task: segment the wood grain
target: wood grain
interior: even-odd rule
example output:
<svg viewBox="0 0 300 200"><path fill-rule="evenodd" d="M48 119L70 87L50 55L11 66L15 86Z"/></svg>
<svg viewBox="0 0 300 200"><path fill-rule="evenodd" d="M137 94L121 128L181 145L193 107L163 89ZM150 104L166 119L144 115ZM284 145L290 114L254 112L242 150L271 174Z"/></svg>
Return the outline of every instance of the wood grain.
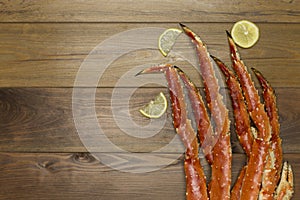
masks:
<svg viewBox="0 0 300 200"><path fill-rule="evenodd" d="M1 168L0 179L1 186L0 193L0 199L101 199L122 199L126 198L135 199L184 199L185 193L185 180L183 170L183 162L182 158L174 159L174 163L157 171L146 173L126 173L111 169L95 159L92 155L85 153L74 153L70 154L62 153L57 154L25 153L0 153L0 164ZM300 179L300 158L299 154L285 154L284 159L288 161L293 167L295 180ZM239 171L244 164L245 158L243 154L233 154L233 176L234 181ZM294 200L300 200L298 193L300 190L300 185L295 185L295 193ZM206 174L209 178L209 167L204 165ZM122 165L128 165L127 161L123 160ZM172 155L161 155L161 157L172 157Z"/></svg>
<svg viewBox="0 0 300 200"><path fill-rule="evenodd" d="M161 28L178 27L178 24L133 24L129 23L113 24L88 24L84 23L74 24L65 23L61 24L53 23L35 23L31 24L25 23L16 23L12 24L0 24L0 87L72 87L80 66L89 53L98 45L106 39L117 33L138 28L143 28L156 27ZM299 35L300 29L299 24L268 24L262 23L258 25L262 34L260 40L253 48L245 50L241 48L241 55L247 65L258 68L266 76L273 86L280 87L296 87L300 85L300 71L296 70L300 63L299 55L300 45ZM157 49L149 50L142 50L129 53L120 57L109 66L101 80L101 87L112 87L120 78L125 73L137 66L148 64L157 64L169 62L175 63L182 67L186 66L186 63L178 62L173 62L179 59L172 57L164 58ZM198 23L188 25L202 36L212 54L220 58L227 63L229 63L229 57L228 46L225 31L231 29L232 23ZM182 39L178 40L178 44L174 47L175 51L187 55L193 54L192 46L187 38L182 34ZM193 79L199 79L195 73L190 73ZM128 44L134 44L137 42L130 40ZM99 66L101 69L107 66ZM156 39L153 44L156 46ZM111 51L106 53L110 55Z"/></svg>
<svg viewBox="0 0 300 200"><path fill-rule="evenodd" d="M179 37L169 57L165 58L160 54L156 46L127 53L114 60L104 72L97 83L90 82L94 76L99 76L99 71L105 68L101 60L85 60L95 47L118 33L143 28L163 28L178 27L178 22L184 22L199 34L208 47L210 53L230 64L225 30L230 30L234 22L244 19L256 22L260 30L260 39L253 48L239 50L247 66L259 69L276 90L280 119L284 158L293 166L295 179L295 194L293 199L300 200L300 136L300 78L300 36L300 2L296 0L262 1L185 0L187 1L157 0L146 1L100 0L50 0L31 1L19 0L0 0L0 199L94 199L108 200L130 199L134 200L147 199L185 199L185 182L181 142L177 141L168 149L163 148L170 144L175 135L172 125L170 109L161 120L151 121L141 116L138 109L150 101L160 90L167 94L163 75L133 76L140 70L148 66L167 62L178 65L185 71L202 91L202 84L196 69L192 67L195 55L189 40L183 34ZM232 134L233 162L233 181L245 162L245 156L234 134ZM84 73L85 81L75 84L76 76L84 61L89 64L99 63L96 68ZM120 47L121 42L133 46L138 42L149 42L148 36L136 42L136 37L124 41L116 40L111 47ZM159 166L159 171L144 173L126 173L118 170L152 169ZM104 134L88 135L96 130L95 125L100 125ZM206 174L209 178L209 166L203 161ZM99 142L98 136L109 139L107 143ZM229 96L223 98L230 107ZM108 51L101 54L111 56L112 52ZM74 90L80 95L72 98ZM223 84L222 91L226 95L226 88ZM88 96L93 97L95 89L95 99L87 99ZM81 126L75 126L75 122L82 122ZM156 131L158 121L161 127ZM179 53L184 56L179 57L174 53ZM170 165L161 165L168 161ZM85 131L79 133L80 128Z"/></svg>
<svg viewBox="0 0 300 200"><path fill-rule="evenodd" d="M82 1L78 0L74 1L68 0L58 1L60 0L48 1L44 0L36 2L17 0L16 1L2 0L0 6L0 22L176 22L180 21L189 22L230 22L246 18L253 21L262 22L299 22L299 2L295 0L288 0L274 1L270 0L264 1L245 1L241 0L235 1L223 1L219 0L215 1L207 0L189 0L185 1L159 0L146 1L140 0L130 1L114 0L110 1L100 0Z"/></svg>
<svg viewBox="0 0 300 200"><path fill-rule="evenodd" d="M0 151L17 152L85 152L86 150L80 140L73 120L72 105L72 88L2 88L0 91L0 131L1 135L0 140ZM133 152L147 152L157 150L168 144L173 138L175 134L172 125L170 110L168 110L166 117L166 121L157 132L154 127L146 129L145 126L151 122L139 114L138 109L147 103L157 94L162 90L167 96L168 92L165 88L139 88L131 95L129 88L123 88L118 91L113 91L113 88L98 88L96 92L95 109L98 121L105 135L116 145L126 151ZM299 132L300 117L299 112L300 92L300 88L276 88L281 127L281 136L283 140L284 153L300 153L298 146L300 141ZM80 98L81 105L76 112L80 113L80 119L84 120L84 127L88 130L92 130L94 126L92 114L88 114L86 110L90 109L93 105L93 100L88 100L85 98ZM87 146L101 152L109 152L110 148L110 144L100 148L98 141ZM233 152L243 152L236 141L233 132ZM84 88L81 89L83 97L88 96L92 89ZM112 92L118 92L115 102L112 106ZM182 151L175 146L169 151L174 152ZM230 108L230 100L227 98L226 102ZM129 96L130 98L129 103L125 98ZM129 115L125 114L128 107ZM111 112L115 109L115 115ZM135 127L134 123L140 125ZM119 124L116 124L118 119Z"/></svg>

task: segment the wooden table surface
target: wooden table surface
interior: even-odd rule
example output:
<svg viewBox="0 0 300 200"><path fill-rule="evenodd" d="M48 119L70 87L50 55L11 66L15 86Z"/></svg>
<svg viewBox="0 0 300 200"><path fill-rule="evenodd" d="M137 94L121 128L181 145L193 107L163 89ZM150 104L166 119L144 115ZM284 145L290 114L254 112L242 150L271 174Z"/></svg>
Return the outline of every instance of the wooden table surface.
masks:
<svg viewBox="0 0 300 200"><path fill-rule="evenodd" d="M121 77L134 68L146 64L158 64L170 61L170 58L164 58L157 49L140 49L123 55L115 59L103 74L95 92L95 101L81 101L83 110L95 107L96 117L111 145L119 147L119 152L96 143L89 146L80 139L74 119L74 106L73 89L79 90L83 96L89 95L94 88L82 83L74 84L79 68L92 50L103 41L108 40L115 34L137 29L164 28L178 27L178 22L183 22L202 36L211 53L219 57L226 63L230 63L225 30L230 30L234 22L245 18L254 22L260 27L260 41L250 49L239 49L247 66L255 67L261 71L276 90L280 118L284 157L293 166L295 178L295 194L293 199L300 199L300 38L300 4L298 0L254 1L189 0L185 1L159 0L144 1L100 0L83 1L59 0L48 1L0 0L0 199L115 199L185 199L185 182L180 144L165 151L153 152L169 144L175 135L171 122L170 107L165 117L166 122L160 132L150 137L131 135L127 131L143 133L143 128L136 129L129 123L125 132L118 125L112 110L112 95L116 88L121 93L127 94L132 88L137 87L134 82L124 86L117 84ZM128 101L117 101L115 107L119 111L125 113L128 106L131 120L141 126L151 123L139 114L138 109L161 91L167 94L167 89L159 84L146 85L137 88ZM233 130L233 179L245 163L245 157L235 138ZM136 173L158 165L140 160L139 156L148 156L158 160L171 162L151 172ZM187 68L186 73L196 82L198 88L203 89L197 74ZM92 132L92 125L86 120L86 133ZM110 159L115 159L114 165L107 164ZM119 120L127 122L128 118L121 116ZM130 40L127 46L134 45L135 40ZM162 75L151 81L161 81ZM100 157L93 153L93 149L99 153ZM187 63L178 61L182 66ZM83 111L82 116L88 118ZM113 42L117 47L119 42Z"/></svg>

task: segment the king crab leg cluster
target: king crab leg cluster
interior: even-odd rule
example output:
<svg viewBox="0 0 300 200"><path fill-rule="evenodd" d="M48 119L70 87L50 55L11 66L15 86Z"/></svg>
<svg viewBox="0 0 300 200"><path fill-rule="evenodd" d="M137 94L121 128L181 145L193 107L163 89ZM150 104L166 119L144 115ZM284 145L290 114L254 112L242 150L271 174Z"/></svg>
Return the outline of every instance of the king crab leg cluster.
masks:
<svg viewBox="0 0 300 200"><path fill-rule="evenodd" d="M200 37L185 25L180 24L183 30L195 46L199 61L200 72L204 82L206 104L211 114L211 122L204 102L198 90L194 84L180 68L169 64L151 67L142 71L138 74L155 73L164 73L167 81L172 105L173 124L186 149L184 166L186 177L186 199L193 200L211 199L215 200L224 199L241 200L258 199L291 199L293 192L293 175L291 166L286 162L282 165L282 153L278 115L274 90L259 71L252 68L263 90L264 105L261 101L259 94L246 67L240 57L236 46L229 33L227 33L232 63L233 72L219 59L210 55ZM214 61L224 74L231 98L234 115L235 128L239 141L247 156L247 164L242 169L231 191L231 172L232 156L230 138L230 122L227 109L223 100L213 66ZM211 181L207 184L205 175L199 159L199 149L200 145L211 168ZM187 103L190 101L197 131L193 127L188 115ZM184 91L188 94L186 98Z"/></svg>

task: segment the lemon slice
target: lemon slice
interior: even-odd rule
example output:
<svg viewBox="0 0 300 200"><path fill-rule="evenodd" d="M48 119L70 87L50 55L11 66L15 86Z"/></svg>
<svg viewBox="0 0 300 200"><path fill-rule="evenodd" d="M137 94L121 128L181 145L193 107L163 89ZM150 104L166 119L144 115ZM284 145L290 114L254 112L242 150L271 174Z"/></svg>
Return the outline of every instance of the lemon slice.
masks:
<svg viewBox="0 0 300 200"><path fill-rule="evenodd" d="M168 54L171 50L173 46L174 45L177 38L182 32L181 30L175 28L171 28L166 30L160 35L158 42L158 47L161 52L163 56L167 56Z"/></svg>
<svg viewBox="0 0 300 200"><path fill-rule="evenodd" d="M259 37L259 28L253 23L249 21L245 20L240 20L242 21L239 21L234 24L232 29L231 32L232 37L235 43L241 47L245 48L249 48L251 47L258 41Z"/></svg>
<svg viewBox="0 0 300 200"><path fill-rule="evenodd" d="M152 100L145 106L139 110L141 113L143 115L149 118L158 118L162 116L166 111L167 107L167 100L165 96L161 91L159 94L159 95L156 96L154 100Z"/></svg>

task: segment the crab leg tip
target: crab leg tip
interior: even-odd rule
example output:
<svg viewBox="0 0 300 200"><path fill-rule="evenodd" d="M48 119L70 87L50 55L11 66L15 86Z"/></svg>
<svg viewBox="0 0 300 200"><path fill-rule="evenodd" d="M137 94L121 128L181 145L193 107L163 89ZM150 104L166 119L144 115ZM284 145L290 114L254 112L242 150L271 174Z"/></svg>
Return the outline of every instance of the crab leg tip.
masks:
<svg viewBox="0 0 300 200"><path fill-rule="evenodd" d="M254 73L259 81L263 88L267 89L271 89L272 91L272 89L268 82L264 77L261 72L256 69L252 67L251 69Z"/></svg>
<svg viewBox="0 0 300 200"><path fill-rule="evenodd" d="M178 67L176 65L172 66L177 70L181 72L183 71Z"/></svg>
<svg viewBox="0 0 300 200"><path fill-rule="evenodd" d="M188 36L194 41L198 43L202 43L202 41L201 41L199 36L195 33L188 27L185 25L181 23L180 24L180 25L182 29L185 33L187 36Z"/></svg>
<svg viewBox="0 0 300 200"><path fill-rule="evenodd" d="M217 63L220 63L222 61L216 57L212 55L209 56Z"/></svg>
<svg viewBox="0 0 300 200"><path fill-rule="evenodd" d="M182 23L179 23L179 25L183 28L184 28L186 27L187 26Z"/></svg>
<svg viewBox="0 0 300 200"><path fill-rule="evenodd" d="M255 68L254 67L251 67L251 69L259 80L260 80L262 79L262 74ZM264 78L263 78L264 79Z"/></svg>
<svg viewBox="0 0 300 200"><path fill-rule="evenodd" d="M136 74L135 73L135 77L136 77L144 73L144 70L142 70Z"/></svg>
<svg viewBox="0 0 300 200"><path fill-rule="evenodd" d="M226 33L228 37L232 39L232 37L229 31L227 30L226 29Z"/></svg>
<svg viewBox="0 0 300 200"><path fill-rule="evenodd" d="M215 62L217 59L215 56L211 55L210 56Z"/></svg>

